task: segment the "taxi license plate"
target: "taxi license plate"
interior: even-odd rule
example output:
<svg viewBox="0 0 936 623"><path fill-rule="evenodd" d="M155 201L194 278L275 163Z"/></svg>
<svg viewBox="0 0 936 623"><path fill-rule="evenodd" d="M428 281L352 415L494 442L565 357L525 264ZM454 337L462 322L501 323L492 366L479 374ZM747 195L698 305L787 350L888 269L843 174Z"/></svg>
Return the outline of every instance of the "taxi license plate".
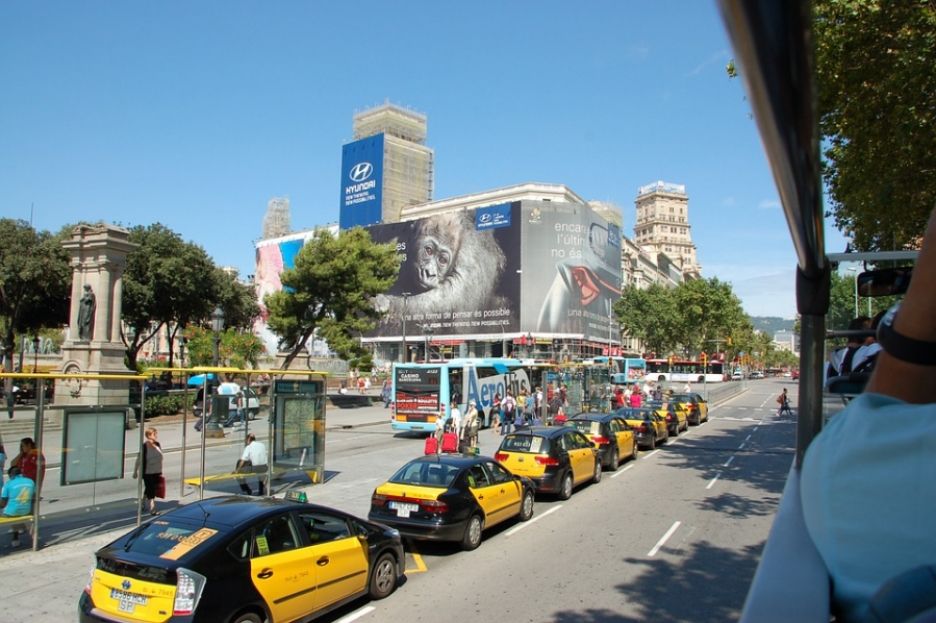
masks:
<svg viewBox="0 0 936 623"><path fill-rule="evenodd" d="M389 504L390 508L396 511L397 516L403 518L408 518L412 512L416 512L419 508L418 504L391 501Z"/></svg>
<svg viewBox="0 0 936 623"><path fill-rule="evenodd" d="M146 604L147 600L146 596L130 593L116 589L111 589L110 597L118 602L118 609L123 612L133 612L136 606Z"/></svg>

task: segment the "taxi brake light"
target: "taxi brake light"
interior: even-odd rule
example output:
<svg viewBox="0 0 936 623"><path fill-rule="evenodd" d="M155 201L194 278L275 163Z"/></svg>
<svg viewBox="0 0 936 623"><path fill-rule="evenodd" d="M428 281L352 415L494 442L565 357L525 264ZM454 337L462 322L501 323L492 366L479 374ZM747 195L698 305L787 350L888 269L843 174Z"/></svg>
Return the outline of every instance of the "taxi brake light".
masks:
<svg viewBox="0 0 936 623"><path fill-rule="evenodd" d="M671 413L667 413L666 418L666 420L671 422L673 419L673 414Z"/></svg>
<svg viewBox="0 0 936 623"><path fill-rule="evenodd" d="M372 505L377 506L384 506L388 500L387 496L375 492L372 496Z"/></svg>
<svg viewBox="0 0 936 623"><path fill-rule="evenodd" d="M177 570L177 580L175 596L173 607L173 616L187 616L192 615L197 607L199 601L206 582L206 577L191 570L180 567Z"/></svg>
<svg viewBox="0 0 936 623"><path fill-rule="evenodd" d="M91 586L93 581L95 569L93 566L89 571L89 576L88 581L83 591L90 596L92 590Z"/></svg>
<svg viewBox="0 0 936 623"><path fill-rule="evenodd" d="M548 456L539 455L534 458L535 462L542 465L551 466L559 465L558 459Z"/></svg>
<svg viewBox="0 0 936 623"><path fill-rule="evenodd" d="M508 454L503 452L497 452L494 456L495 460L499 462L503 462L504 461L508 458Z"/></svg>
<svg viewBox="0 0 936 623"><path fill-rule="evenodd" d="M596 436L592 438L593 443L597 445L605 445L610 443L610 441L607 437L601 436Z"/></svg>
<svg viewBox="0 0 936 623"><path fill-rule="evenodd" d="M649 428L648 424L645 422L639 425L639 431L642 433L647 433L649 432Z"/></svg>
<svg viewBox="0 0 936 623"><path fill-rule="evenodd" d="M442 501L436 500L420 500L419 505L428 512L435 513L444 513L448 511L448 505Z"/></svg>

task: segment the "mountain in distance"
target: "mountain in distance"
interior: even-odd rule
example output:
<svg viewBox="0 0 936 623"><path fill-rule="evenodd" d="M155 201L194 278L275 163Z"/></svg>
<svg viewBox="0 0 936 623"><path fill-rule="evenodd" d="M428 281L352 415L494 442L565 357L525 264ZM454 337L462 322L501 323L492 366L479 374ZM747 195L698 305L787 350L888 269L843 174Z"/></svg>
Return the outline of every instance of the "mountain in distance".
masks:
<svg viewBox="0 0 936 623"><path fill-rule="evenodd" d="M775 317L769 316L765 317L759 316L751 316L750 319L755 330L760 331L772 336L779 331L793 331L795 322L793 319L786 319L779 317Z"/></svg>

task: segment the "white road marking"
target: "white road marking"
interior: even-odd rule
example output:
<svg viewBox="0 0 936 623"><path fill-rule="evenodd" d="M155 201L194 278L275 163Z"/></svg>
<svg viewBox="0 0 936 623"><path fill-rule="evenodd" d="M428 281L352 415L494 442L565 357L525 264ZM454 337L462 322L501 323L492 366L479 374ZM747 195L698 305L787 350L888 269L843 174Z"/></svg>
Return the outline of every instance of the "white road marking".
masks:
<svg viewBox="0 0 936 623"><path fill-rule="evenodd" d="M736 455L732 455L723 465L723 467L728 467L734 459Z"/></svg>
<svg viewBox="0 0 936 623"><path fill-rule="evenodd" d="M752 435L750 434L748 434L744 441L746 442L750 441Z"/></svg>
<svg viewBox="0 0 936 623"><path fill-rule="evenodd" d="M728 417L722 416L717 419L728 421L754 422L762 422L762 420L755 419L750 417L739 418L735 417Z"/></svg>
<svg viewBox="0 0 936 623"><path fill-rule="evenodd" d="M528 521L520 524L509 530L504 534L509 537L524 528L549 515L554 512L558 511L563 505L560 504L551 508L543 513L532 518Z"/></svg>
<svg viewBox="0 0 936 623"><path fill-rule="evenodd" d="M676 521L650 551L648 554L648 557L653 557L665 543L675 532L681 524L681 521Z"/></svg>
<svg viewBox="0 0 936 623"><path fill-rule="evenodd" d="M755 426L753 430L753 432L757 432L759 427L760 426Z"/></svg>
<svg viewBox="0 0 936 623"><path fill-rule="evenodd" d="M350 623L372 612L377 609L373 606L365 606L337 620L335 623Z"/></svg>
<svg viewBox="0 0 936 623"><path fill-rule="evenodd" d="M721 472L717 472L716 476L710 481L706 487L707 490L712 488L712 487L719 478L721 474Z"/></svg>
<svg viewBox="0 0 936 623"><path fill-rule="evenodd" d="M634 467L634 463L631 463L611 476L611 478L615 478L632 468Z"/></svg>
<svg viewBox="0 0 936 623"><path fill-rule="evenodd" d="M742 450L745 446L745 442L742 442L738 448L738 450Z"/></svg>

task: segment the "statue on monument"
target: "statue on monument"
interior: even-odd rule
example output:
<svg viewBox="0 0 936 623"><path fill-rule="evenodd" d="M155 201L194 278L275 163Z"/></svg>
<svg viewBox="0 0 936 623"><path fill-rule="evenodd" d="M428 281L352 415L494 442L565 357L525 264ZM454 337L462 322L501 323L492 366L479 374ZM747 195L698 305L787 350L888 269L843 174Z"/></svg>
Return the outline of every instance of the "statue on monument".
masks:
<svg viewBox="0 0 936 623"><path fill-rule="evenodd" d="M88 341L92 340L95 309L96 305L95 296L90 285L86 284L84 287L84 293L81 298L79 304L78 323L78 330L79 340Z"/></svg>

